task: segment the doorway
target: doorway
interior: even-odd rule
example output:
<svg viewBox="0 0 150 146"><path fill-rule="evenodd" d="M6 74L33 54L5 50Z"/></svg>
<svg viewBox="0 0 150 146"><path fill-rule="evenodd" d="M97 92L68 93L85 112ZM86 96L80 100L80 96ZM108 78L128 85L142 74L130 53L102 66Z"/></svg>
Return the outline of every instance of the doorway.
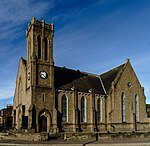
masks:
<svg viewBox="0 0 150 146"><path fill-rule="evenodd" d="M49 111L45 109L43 110L39 113L38 119L39 131L40 132L50 132L52 123L51 115Z"/></svg>
<svg viewBox="0 0 150 146"><path fill-rule="evenodd" d="M47 118L43 115L42 115L39 120L39 132L47 132Z"/></svg>

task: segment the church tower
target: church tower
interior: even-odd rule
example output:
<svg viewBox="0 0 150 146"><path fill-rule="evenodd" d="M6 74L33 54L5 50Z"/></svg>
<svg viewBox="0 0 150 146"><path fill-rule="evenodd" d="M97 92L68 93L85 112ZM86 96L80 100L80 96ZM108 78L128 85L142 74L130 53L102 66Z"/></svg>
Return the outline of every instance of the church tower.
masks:
<svg viewBox="0 0 150 146"><path fill-rule="evenodd" d="M38 132L52 132L56 131L57 124L57 114L55 108L55 100L54 79L54 70L53 49L53 43L54 29L54 25L52 24L48 24L43 21L39 21L32 17L31 22L30 22L26 31L27 54L26 75L26 88L27 98L29 98L29 120L28 118L29 127L27 128L33 128Z"/></svg>

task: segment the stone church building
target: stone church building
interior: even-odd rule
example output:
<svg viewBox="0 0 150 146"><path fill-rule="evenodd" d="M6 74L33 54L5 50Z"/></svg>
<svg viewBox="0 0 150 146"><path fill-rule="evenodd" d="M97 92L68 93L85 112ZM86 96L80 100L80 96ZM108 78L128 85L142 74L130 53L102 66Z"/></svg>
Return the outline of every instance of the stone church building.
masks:
<svg viewBox="0 0 150 146"><path fill-rule="evenodd" d="M113 69L102 74L97 75L70 69L63 67L54 66L53 51L53 47L54 25L39 21L34 18L30 22L26 31L27 56L26 60L21 57L20 59L16 81L16 86L14 98L13 110L12 114L13 118L13 129L33 129L37 132L57 133L62 132L119 132L146 131L150 130L150 121L147 117L146 106L146 98L144 94L144 89L141 85L130 63L129 59L123 64Z"/></svg>

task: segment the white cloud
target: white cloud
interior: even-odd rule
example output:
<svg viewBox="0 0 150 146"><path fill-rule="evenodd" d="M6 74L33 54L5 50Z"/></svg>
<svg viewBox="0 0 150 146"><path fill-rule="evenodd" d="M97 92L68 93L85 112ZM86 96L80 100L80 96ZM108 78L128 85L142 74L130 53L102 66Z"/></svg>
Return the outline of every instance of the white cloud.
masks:
<svg viewBox="0 0 150 146"><path fill-rule="evenodd" d="M38 15L40 16L47 12L47 11L53 7L53 1L35 1L33 4L31 0L5 0L0 2L0 8L1 22L15 22L19 23L21 21L27 20L32 18L30 17L35 15L38 16Z"/></svg>
<svg viewBox="0 0 150 146"><path fill-rule="evenodd" d="M0 99L7 99L13 96L13 94L15 90L15 84L8 84L6 85L1 85L0 92Z"/></svg>
<svg viewBox="0 0 150 146"><path fill-rule="evenodd" d="M47 1L48 0L43 1L39 1L39 0L32 2L34 1L28 0L6 0L4 1L0 1L0 17L1 15L0 28L1 36L6 37L11 36L11 34L15 32L18 28L20 26L25 22L30 20L33 17L37 17L39 18L44 16L54 5L53 0Z"/></svg>

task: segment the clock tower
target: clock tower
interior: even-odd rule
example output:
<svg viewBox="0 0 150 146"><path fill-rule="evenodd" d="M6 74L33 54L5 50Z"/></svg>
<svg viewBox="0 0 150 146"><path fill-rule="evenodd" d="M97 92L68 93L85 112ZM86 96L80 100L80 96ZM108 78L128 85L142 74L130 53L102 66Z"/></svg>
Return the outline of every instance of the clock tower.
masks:
<svg viewBox="0 0 150 146"><path fill-rule="evenodd" d="M27 53L26 76L26 84L27 98L29 98L29 117L28 121L29 125L29 128L33 128L38 132L56 132L57 128L57 113L55 107L55 99L54 78L54 70L53 49L53 43L54 29L54 25L52 24L48 24L43 21L36 20L35 18L32 18L30 23L28 25L26 32Z"/></svg>

